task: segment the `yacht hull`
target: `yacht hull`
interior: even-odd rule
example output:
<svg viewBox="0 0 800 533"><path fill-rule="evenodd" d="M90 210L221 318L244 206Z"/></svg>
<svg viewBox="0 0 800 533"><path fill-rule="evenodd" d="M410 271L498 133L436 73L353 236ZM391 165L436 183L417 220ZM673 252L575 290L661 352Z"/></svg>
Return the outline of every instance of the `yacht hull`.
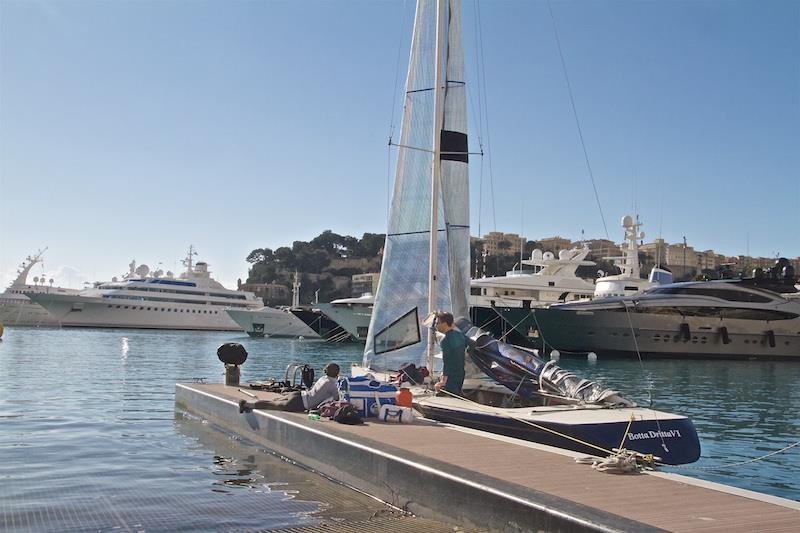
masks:
<svg viewBox="0 0 800 533"><path fill-rule="evenodd" d="M30 301L27 297L21 298L4 298L0 297L0 322L6 326L29 326L33 327L44 326L58 326L58 323L52 315L44 308Z"/></svg>
<svg viewBox="0 0 800 533"><path fill-rule="evenodd" d="M372 312L372 307L362 306L341 306L329 303L325 304L317 304L320 311L330 319L335 322L351 335L355 339L362 342L366 340L367 335Z"/></svg>
<svg viewBox="0 0 800 533"><path fill-rule="evenodd" d="M227 310L226 312L250 337L296 338L300 337L317 339L319 335L289 311L267 307L257 310Z"/></svg>
<svg viewBox="0 0 800 533"><path fill-rule="evenodd" d="M46 309L60 326L67 327L137 328L146 329L197 330L226 331L240 331L241 329L225 312L225 307L202 304L166 303L120 299L108 299L100 297L69 296L46 294L31 294L30 298Z"/></svg>
<svg viewBox="0 0 800 533"><path fill-rule="evenodd" d="M424 416L444 422L597 456L603 456L604 452L592 446L608 451L620 447L646 454L652 454L661 458L661 462L672 465L685 464L696 461L700 456L700 443L692 422L687 418L643 408L537 408L495 409L473 408L469 402L452 398L434 396L417 400L415 406Z"/></svg>
<svg viewBox="0 0 800 533"><path fill-rule="evenodd" d="M768 321L669 315L605 310L581 311L554 308L535 310L535 322L539 329L540 336L549 347L565 352L594 352L602 357L637 357L637 353L647 357L684 358L716 358L737 359L800 360L800 323L799 319Z"/></svg>

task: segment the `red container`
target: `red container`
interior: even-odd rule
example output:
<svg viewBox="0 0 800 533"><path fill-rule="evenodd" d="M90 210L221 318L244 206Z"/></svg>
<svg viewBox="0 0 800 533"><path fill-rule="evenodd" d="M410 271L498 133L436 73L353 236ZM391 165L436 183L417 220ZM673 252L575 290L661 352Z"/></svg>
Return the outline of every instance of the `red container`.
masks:
<svg viewBox="0 0 800 533"><path fill-rule="evenodd" d="M412 407L412 394L408 388L400 388L396 394L396 405L403 407Z"/></svg>

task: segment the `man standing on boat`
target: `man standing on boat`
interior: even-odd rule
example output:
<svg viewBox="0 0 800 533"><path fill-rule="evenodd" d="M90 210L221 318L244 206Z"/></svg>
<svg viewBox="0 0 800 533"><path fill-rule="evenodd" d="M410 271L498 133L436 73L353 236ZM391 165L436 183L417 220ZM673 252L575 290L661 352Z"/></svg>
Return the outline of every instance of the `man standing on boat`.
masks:
<svg viewBox="0 0 800 533"><path fill-rule="evenodd" d="M454 316L448 312L436 312L436 330L446 335L440 344L442 349L443 363L443 370L439 380L435 385L436 392L443 390L453 395L461 396L465 372L465 354L467 343L465 335L454 326Z"/></svg>

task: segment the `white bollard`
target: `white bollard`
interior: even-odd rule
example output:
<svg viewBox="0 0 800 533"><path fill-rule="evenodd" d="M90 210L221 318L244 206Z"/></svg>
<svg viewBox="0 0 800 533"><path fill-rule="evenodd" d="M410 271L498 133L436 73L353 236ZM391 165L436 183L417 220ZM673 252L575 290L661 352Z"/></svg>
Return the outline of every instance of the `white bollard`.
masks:
<svg viewBox="0 0 800 533"><path fill-rule="evenodd" d="M592 362L596 362L597 360L597 354L594 352L588 352L587 357L588 361Z"/></svg>
<svg viewBox="0 0 800 533"><path fill-rule="evenodd" d="M554 349L550 353L550 358L553 360L559 360L560 356L560 352L559 351Z"/></svg>

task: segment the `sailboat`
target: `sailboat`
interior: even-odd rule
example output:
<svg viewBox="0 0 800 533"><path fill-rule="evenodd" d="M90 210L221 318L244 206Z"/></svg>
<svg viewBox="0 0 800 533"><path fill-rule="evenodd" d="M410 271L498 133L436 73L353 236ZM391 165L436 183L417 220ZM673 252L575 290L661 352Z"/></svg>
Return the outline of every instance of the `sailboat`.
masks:
<svg viewBox="0 0 800 533"><path fill-rule="evenodd" d="M366 341L363 364L353 368L353 374L370 374L380 380L408 363L426 367L435 375L440 372L441 360L436 357L435 331L425 325L427 317L436 310L449 310L457 317L468 317L469 266L468 163L466 97L459 0L418 0L416 10L395 181L381 275ZM639 407L616 393L566 371L528 351L500 342L462 318L456 324L470 339L467 378L463 397L440 396L424 386L412 388L414 408L430 418L594 454L622 448L659 456L665 464L695 462L700 452L698 437L689 418Z"/></svg>

